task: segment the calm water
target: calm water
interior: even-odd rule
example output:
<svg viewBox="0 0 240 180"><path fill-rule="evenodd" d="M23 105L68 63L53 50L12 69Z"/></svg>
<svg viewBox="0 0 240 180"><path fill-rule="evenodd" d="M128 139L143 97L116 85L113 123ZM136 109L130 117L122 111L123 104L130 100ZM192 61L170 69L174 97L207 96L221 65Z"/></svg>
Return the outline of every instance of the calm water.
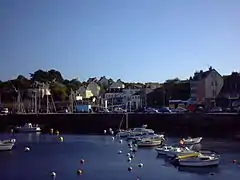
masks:
<svg viewBox="0 0 240 180"><path fill-rule="evenodd" d="M127 158L126 154L128 150L126 141L121 144L117 141L112 141L111 136L89 136L67 135L61 135L65 138L63 143L59 143L56 136L43 134L39 135L33 134L17 134L13 135L7 134L0 134L0 139L5 139L11 137L17 139L17 143L11 152L0 152L0 180L43 180L52 179L49 172L54 171L57 173L56 180L113 180L136 180L139 176L139 179L152 180L182 180L204 180L209 179L224 180L228 179L235 180L239 180L240 176L240 166L232 163L234 159L240 161L240 143L232 142L228 140L224 141L216 141L204 139L203 147L208 147L221 153L222 159L221 165L217 168L205 169L207 168L197 169L178 169L169 164L164 158L157 158L157 153L152 149L139 149L135 157L131 163L127 162ZM85 172L79 177L76 172L79 168ZM23 152L26 146L31 148L31 152ZM136 167L141 161L144 165L143 168ZM80 159L85 159L85 164L80 164ZM133 169L131 173L127 170L130 165ZM117 154L120 149L123 153L121 155ZM177 139L169 139L173 142Z"/></svg>

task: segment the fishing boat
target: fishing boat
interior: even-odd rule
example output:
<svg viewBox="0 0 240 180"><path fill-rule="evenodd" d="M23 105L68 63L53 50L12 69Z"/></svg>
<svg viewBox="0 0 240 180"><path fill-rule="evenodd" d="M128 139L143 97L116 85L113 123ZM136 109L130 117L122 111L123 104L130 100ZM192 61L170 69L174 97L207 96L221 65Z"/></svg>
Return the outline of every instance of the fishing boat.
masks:
<svg viewBox="0 0 240 180"><path fill-rule="evenodd" d="M145 133L142 135L129 136L127 139L128 140L135 141L139 141L143 139L150 138L162 138L163 140L164 136L165 135L161 135L153 133Z"/></svg>
<svg viewBox="0 0 240 180"><path fill-rule="evenodd" d="M175 148L172 146L163 146L161 147L157 147L155 150L157 151L158 155L166 155L168 151L170 151Z"/></svg>
<svg viewBox="0 0 240 180"><path fill-rule="evenodd" d="M192 154L197 154L198 152L192 150L187 147L177 147L175 148L174 148L166 152L166 155L171 158L173 158L179 156L187 155Z"/></svg>
<svg viewBox="0 0 240 180"><path fill-rule="evenodd" d="M220 155L206 155L200 154L197 156L187 157L183 158L179 158L178 160L178 164L179 166L196 167L205 167L214 166L218 166L220 162Z"/></svg>
<svg viewBox="0 0 240 180"><path fill-rule="evenodd" d="M26 123L24 126L20 127L16 127L15 130L19 132L40 132L41 130L41 128L37 125L33 125L30 123Z"/></svg>
<svg viewBox="0 0 240 180"><path fill-rule="evenodd" d="M156 135L158 136L148 137L149 138L144 138L136 142L139 148L140 147L150 147L159 146L163 144L164 140L162 135Z"/></svg>
<svg viewBox="0 0 240 180"><path fill-rule="evenodd" d="M151 129L147 129L146 126L143 125L143 126L139 128L135 128L126 130L122 130L118 132L116 136L119 137L123 137L136 136L140 136L148 133L150 134L155 132Z"/></svg>
<svg viewBox="0 0 240 180"><path fill-rule="evenodd" d="M187 145L192 145L201 143L201 142L203 138L201 137L194 138L188 137L187 139L183 138L184 139L180 140L180 144Z"/></svg>
<svg viewBox="0 0 240 180"><path fill-rule="evenodd" d="M0 139L0 151L8 151L12 149L16 141L15 139L11 139L9 140L5 140L1 141Z"/></svg>

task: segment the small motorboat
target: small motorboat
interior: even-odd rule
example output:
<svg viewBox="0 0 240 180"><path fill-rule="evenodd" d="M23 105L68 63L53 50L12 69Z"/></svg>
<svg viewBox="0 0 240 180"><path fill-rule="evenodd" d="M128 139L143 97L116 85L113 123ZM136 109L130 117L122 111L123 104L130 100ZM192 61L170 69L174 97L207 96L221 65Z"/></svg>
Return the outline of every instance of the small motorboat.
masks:
<svg viewBox="0 0 240 180"><path fill-rule="evenodd" d="M214 166L218 166L220 162L220 155L204 155L200 154L200 155L193 157L182 158L178 159L178 164L179 166L196 167L205 167Z"/></svg>
<svg viewBox="0 0 240 180"><path fill-rule="evenodd" d="M192 150L187 147L177 147L175 148L174 148L166 152L166 155L171 158L177 157L178 156L182 156L192 154L198 154L198 152Z"/></svg>
<svg viewBox="0 0 240 180"><path fill-rule="evenodd" d="M164 135L162 135L151 133L144 133L143 135L131 136L128 137L128 140L137 141L139 141L143 139L151 138L155 139L153 138L157 139L155 138L159 139L158 138L164 139Z"/></svg>
<svg viewBox="0 0 240 180"><path fill-rule="evenodd" d="M192 145L201 143L201 142L203 138L201 137L194 138L188 137L187 139L183 138L184 139L180 140L180 144L185 145Z"/></svg>
<svg viewBox="0 0 240 180"><path fill-rule="evenodd" d="M37 125L33 125L30 123L26 123L24 126L20 127L16 127L15 130L19 132L40 132L41 130L41 128Z"/></svg>
<svg viewBox="0 0 240 180"><path fill-rule="evenodd" d="M144 138L136 142L139 148L140 147L150 147L159 146L163 144L164 142L164 136L162 135L154 135L156 136L145 138Z"/></svg>
<svg viewBox="0 0 240 180"><path fill-rule="evenodd" d="M9 140L5 140L1 141L0 139L0 151L7 151L12 150L13 147L16 141L15 139L11 139Z"/></svg>
<svg viewBox="0 0 240 180"><path fill-rule="evenodd" d="M175 148L172 146L163 146L161 147L157 147L155 150L157 151L158 155L166 155L168 151L170 151Z"/></svg>
<svg viewBox="0 0 240 180"><path fill-rule="evenodd" d="M123 137L136 136L140 136L144 134L150 133L154 133L155 132L151 129L147 129L146 127L148 126L144 125L143 126L139 128L135 128L126 130L122 130L118 132L116 136L119 137Z"/></svg>

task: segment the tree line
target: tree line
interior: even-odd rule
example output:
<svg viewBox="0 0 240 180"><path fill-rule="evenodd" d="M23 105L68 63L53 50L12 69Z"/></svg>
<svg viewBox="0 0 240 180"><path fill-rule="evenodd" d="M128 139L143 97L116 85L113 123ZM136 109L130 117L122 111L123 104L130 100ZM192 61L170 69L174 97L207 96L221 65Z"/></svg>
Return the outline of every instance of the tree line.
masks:
<svg viewBox="0 0 240 180"><path fill-rule="evenodd" d="M28 93L27 93L29 89L33 89L43 85L48 86L52 94L56 100L65 100L69 95L72 89L74 91L76 90L86 82L81 82L77 79L67 80L63 78L61 73L56 70L52 69L48 71L38 70L34 73L30 73L30 78L27 78L21 75L20 75L15 79L9 80L4 82L0 81L0 87L1 101L10 101L14 99L17 95L19 91L20 92L22 96L26 97Z"/></svg>

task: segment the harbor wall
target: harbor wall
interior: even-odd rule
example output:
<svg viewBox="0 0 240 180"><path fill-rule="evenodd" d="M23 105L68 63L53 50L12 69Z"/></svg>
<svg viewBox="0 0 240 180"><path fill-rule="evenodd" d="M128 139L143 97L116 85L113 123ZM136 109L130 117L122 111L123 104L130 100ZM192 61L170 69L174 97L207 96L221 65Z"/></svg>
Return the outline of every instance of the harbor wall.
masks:
<svg viewBox="0 0 240 180"><path fill-rule="evenodd" d="M62 133L96 134L102 134L103 130L111 128L113 129L117 129L121 126L122 129L129 128L138 127L144 124L158 132L163 132L167 135L186 136L197 136L220 137L234 136L238 132L240 132L240 115L236 114L126 114L57 114L23 114L21 115L4 115L0 116L0 131L6 131L13 127L23 125L28 122L35 124L39 124L45 131L49 131L50 128L58 129Z"/></svg>

